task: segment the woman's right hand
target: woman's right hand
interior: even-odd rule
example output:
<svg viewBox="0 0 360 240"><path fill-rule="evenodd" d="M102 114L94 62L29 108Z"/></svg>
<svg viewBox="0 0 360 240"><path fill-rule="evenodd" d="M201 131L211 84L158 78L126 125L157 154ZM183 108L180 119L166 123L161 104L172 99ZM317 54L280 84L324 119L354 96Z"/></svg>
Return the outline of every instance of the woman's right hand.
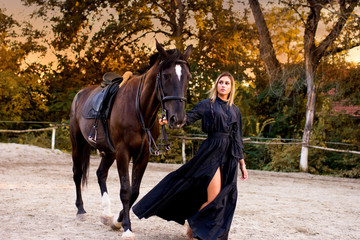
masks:
<svg viewBox="0 0 360 240"><path fill-rule="evenodd" d="M159 124L162 125L167 124L167 120L166 117L161 118L159 120Z"/></svg>

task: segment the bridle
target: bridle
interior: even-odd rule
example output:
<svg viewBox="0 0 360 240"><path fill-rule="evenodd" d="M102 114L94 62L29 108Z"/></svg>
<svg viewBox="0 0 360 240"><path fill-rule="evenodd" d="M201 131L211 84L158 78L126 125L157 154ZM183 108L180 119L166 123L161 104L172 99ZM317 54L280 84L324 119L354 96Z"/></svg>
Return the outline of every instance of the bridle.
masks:
<svg viewBox="0 0 360 240"><path fill-rule="evenodd" d="M146 128L145 122L143 116L141 112L140 104L140 100L141 94L146 76L145 73L141 78L138 87L136 97L136 113L141 127L146 134L148 139L149 149L150 154L158 156L160 152L161 147L164 146L166 150L171 150L170 145L168 141L165 125L162 125L160 143L158 147L151 133L151 130L155 123L156 117L157 112L155 112L151 119L150 126ZM165 117L166 111L164 107L164 102L172 100L178 100L182 102L186 102L186 98L181 96L165 96L162 83L163 78L162 73L162 68L156 76L156 81L155 88L156 94L161 105L162 118ZM174 62L176 63L188 65L187 61L179 59ZM140 153L138 155L139 157L143 149L144 141L144 136L142 142ZM165 140L165 144L162 144L163 140Z"/></svg>
<svg viewBox="0 0 360 240"><path fill-rule="evenodd" d="M162 105L163 105L165 101L174 100L179 100L182 102L186 102L186 98L185 97L177 96L165 96L163 89L162 82L162 70L160 70L156 77L156 86L158 98ZM187 61L178 59L180 60L176 60L175 63L184 64L188 64Z"/></svg>

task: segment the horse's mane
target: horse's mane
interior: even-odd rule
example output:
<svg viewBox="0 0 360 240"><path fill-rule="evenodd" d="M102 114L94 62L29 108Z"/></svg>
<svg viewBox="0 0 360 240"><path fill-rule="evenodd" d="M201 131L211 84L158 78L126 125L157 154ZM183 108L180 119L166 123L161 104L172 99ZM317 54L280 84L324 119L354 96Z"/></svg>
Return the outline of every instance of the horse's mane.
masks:
<svg viewBox="0 0 360 240"><path fill-rule="evenodd" d="M177 49L166 50L167 54L168 52L168 57L165 59L161 59L163 60L161 63L161 68L167 68L170 64L174 62L175 60L180 59L184 60L182 55L180 51ZM150 56L150 61L148 66L145 66L136 71L139 73L139 75L143 74L149 70L155 63L159 57L159 52L156 53Z"/></svg>

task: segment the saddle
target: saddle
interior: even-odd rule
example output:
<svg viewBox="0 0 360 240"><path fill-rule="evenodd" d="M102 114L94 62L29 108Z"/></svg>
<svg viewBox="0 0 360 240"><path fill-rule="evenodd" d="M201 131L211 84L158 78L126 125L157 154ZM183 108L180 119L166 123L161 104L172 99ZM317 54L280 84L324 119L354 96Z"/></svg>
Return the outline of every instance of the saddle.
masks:
<svg viewBox="0 0 360 240"><path fill-rule="evenodd" d="M120 75L116 73L112 72L108 72L103 75L103 80L101 86L101 87L105 87L113 83L121 83L123 79L123 76Z"/></svg>
<svg viewBox="0 0 360 240"><path fill-rule="evenodd" d="M108 129L107 120L110 116L112 107L116 94L119 89L119 84L123 81L123 77L116 73L112 72L108 72L104 74L102 84L94 90L84 104L82 112L82 116L87 119L94 119L94 125L87 140L96 143L98 121L100 120L102 124L109 148L113 151L115 151L113 146L109 137Z"/></svg>

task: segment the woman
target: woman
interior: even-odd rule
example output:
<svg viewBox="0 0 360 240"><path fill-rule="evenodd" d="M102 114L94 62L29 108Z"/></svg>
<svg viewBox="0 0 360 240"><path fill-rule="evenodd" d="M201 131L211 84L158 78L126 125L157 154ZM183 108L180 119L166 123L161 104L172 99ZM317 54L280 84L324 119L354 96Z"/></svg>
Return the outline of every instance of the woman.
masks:
<svg viewBox="0 0 360 240"><path fill-rule="evenodd" d="M189 125L202 118L202 129L209 137L202 143L196 154L192 159L177 170L169 174L133 207L134 213L140 218L156 215L167 220L173 220L183 225L187 219L189 225L187 235L188 239L196 238L205 240L222 239L227 239L237 200L237 165L240 164L241 180L246 180L248 176L243 155L242 130L242 123L240 111L234 104L235 85L233 76L228 72L220 74L209 93L209 98L198 103L187 115L186 125ZM167 121L160 119L160 125Z"/></svg>

